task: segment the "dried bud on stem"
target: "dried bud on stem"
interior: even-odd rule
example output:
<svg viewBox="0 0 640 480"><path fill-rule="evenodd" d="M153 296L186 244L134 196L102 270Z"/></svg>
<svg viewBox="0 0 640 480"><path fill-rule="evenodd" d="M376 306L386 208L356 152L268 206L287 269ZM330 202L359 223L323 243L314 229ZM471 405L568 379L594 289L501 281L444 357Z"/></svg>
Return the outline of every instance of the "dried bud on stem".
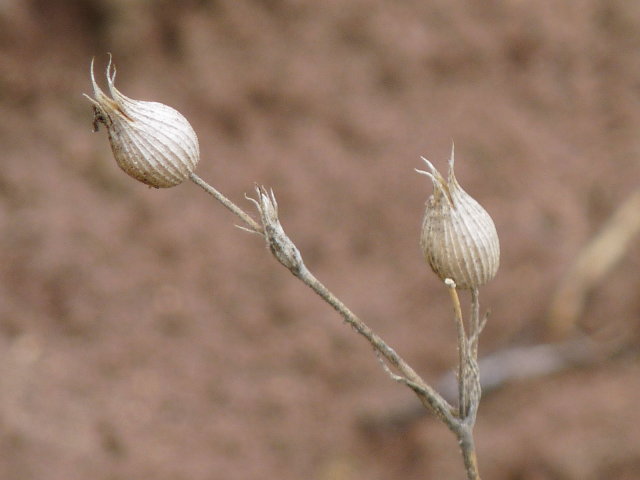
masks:
<svg viewBox="0 0 640 480"><path fill-rule="evenodd" d="M153 187L160 188L172 187L181 183L194 171L199 159L199 147L197 135L185 117L174 109L161 103L135 100L128 98L115 88L114 83L116 72L110 60L106 72L108 88L112 97L107 96L96 83L93 71L93 59L91 65L91 78L95 99L85 95L94 105L94 130L97 131L101 122L107 129L113 154L120 168L135 179Z"/></svg>
<svg viewBox="0 0 640 480"><path fill-rule="evenodd" d="M298 249L285 232L278 218L278 206L273 192L256 185L256 199L251 199L260 214L260 223L253 218L193 172L200 157L197 137L189 123L178 111L159 103L131 100L114 87L115 71L109 61L106 74L110 97L103 92L95 81L92 60L91 75L95 99L87 96L94 106L94 130L102 123L107 129L112 150L118 164L127 174L146 184L157 188L174 186L189 178L243 221L243 229L263 236L270 251L279 262L337 311L348 324L372 345L390 376L413 390L426 408L432 411L457 436L469 480L480 480L472 432L480 396L480 386L477 362L477 341L483 325L479 318L478 287L494 277L499 263L499 244L494 224L487 212L460 187L454 176L452 151L447 182L428 160L424 159L431 172L417 171L432 178L435 189L428 201L422 229L421 244L428 262L447 286L453 301L458 335L459 365L458 375L459 393L459 407L457 412L441 395L430 386L388 345L315 277L307 268ZM471 289L472 308L469 335L465 331L457 288Z"/></svg>
<svg viewBox="0 0 640 480"><path fill-rule="evenodd" d="M499 241L494 223L484 208L461 188L454 175L454 151L452 147L448 176L446 180L426 158L422 157L431 172L415 170L433 179L434 191L426 203L426 210L423 222L420 243L426 259L433 270L443 281L448 278L453 280L459 289L476 289L495 277L499 264Z"/></svg>
<svg viewBox="0 0 640 480"><path fill-rule="evenodd" d="M293 273L294 275L298 276L304 266L301 255L298 249L285 232L278 217L278 205L272 190L268 191L264 186L256 186L257 199L246 197L254 203L260 214L264 232L264 236L268 247L277 260Z"/></svg>

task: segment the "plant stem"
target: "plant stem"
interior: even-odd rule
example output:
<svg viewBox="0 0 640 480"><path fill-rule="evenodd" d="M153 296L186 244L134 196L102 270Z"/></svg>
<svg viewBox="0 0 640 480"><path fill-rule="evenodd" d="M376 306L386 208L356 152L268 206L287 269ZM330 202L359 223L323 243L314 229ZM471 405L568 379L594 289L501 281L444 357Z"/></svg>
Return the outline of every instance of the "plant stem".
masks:
<svg viewBox="0 0 640 480"><path fill-rule="evenodd" d="M295 275L339 313L347 323L351 326L371 344L373 348L402 373L408 386L413 389L423 404L447 425L452 430L458 428L458 421L452 414L452 408L445 399L424 381L385 341L374 332L316 278L307 268L304 267Z"/></svg>
<svg viewBox="0 0 640 480"><path fill-rule="evenodd" d="M465 425L457 435L464 462L466 474L468 480L481 480L478 469L476 451L472 431L474 425Z"/></svg>
<svg viewBox="0 0 640 480"><path fill-rule="evenodd" d="M469 406L468 389L466 383L466 376L465 374L469 349L464 324L459 297L456 289L456 285L454 281L447 278L444 282L448 289L453 304L455 321L457 334L459 360L458 363L458 393L459 397L458 414L462 420L467 417Z"/></svg>
<svg viewBox="0 0 640 480"><path fill-rule="evenodd" d="M483 326L480 321L479 292L478 288L473 288L471 291L471 313L470 326L471 354L477 361L478 350L479 336Z"/></svg>
<svg viewBox="0 0 640 480"><path fill-rule="evenodd" d="M453 281L445 282L449 290L453 302L458 335L458 346L460 354L459 377L460 405L456 416L452 406L434 389L424 381L404 359L358 317L308 270L303 261L300 252L286 234L279 221L277 204L273 192L269 192L263 187L256 187L258 199L251 199L259 210L262 225L258 224L253 218L194 173L189 178L221 203L229 210L243 220L248 227L243 229L263 235L273 256L294 275L337 311L352 328L369 342L375 351L402 374L397 376L383 363L385 369L393 378L411 388L425 407L437 416L458 438L468 480L480 480L473 437L472 433L479 396L473 395L473 383L469 384L469 368L474 366L477 380L477 362L471 353L476 353L473 348L469 348L469 342L477 342L477 336L481 328L477 315L473 313L479 311L477 291L472 294L472 316L471 337L467 337L464 327L459 298Z"/></svg>
<svg viewBox="0 0 640 480"><path fill-rule="evenodd" d="M242 227L252 232L264 235L263 228L250 216L239 207L212 186L210 185L196 174L192 172L189 176L190 180L211 195L223 205L223 206L236 215L248 226L248 228Z"/></svg>

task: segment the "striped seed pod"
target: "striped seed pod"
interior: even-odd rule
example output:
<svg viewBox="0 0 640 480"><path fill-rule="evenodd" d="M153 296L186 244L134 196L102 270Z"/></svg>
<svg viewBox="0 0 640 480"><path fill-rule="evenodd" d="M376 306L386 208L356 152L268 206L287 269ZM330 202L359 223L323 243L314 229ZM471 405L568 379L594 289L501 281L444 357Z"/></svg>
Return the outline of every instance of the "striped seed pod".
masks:
<svg viewBox="0 0 640 480"><path fill-rule="evenodd" d="M443 281L448 278L454 281L457 287L463 289L476 289L494 277L498 269L500 252L497 232L493 221L485 209L461 188L454 175L454 151L452 146L448 176L446 180L428 160L422 157L431 172L417 170L417 172L431 177L435 190L426 203L426 210L422 226L420 244L426 260L434 271Z"/></svg>
<svg viewBox="0 0 640 480"><path fill-rule="evenodd" d="M116 72L110 60L106 70L107 84L111 96L106 95L96 83L93 70L93 59L91 63L91 78L95 99L85 95L93 104L94 112L94 131L98 130L99 124L103 124L107 129L112 152L120 168L133 178L146 184L158 188L166 188L180 184L193 172L199 160L199 147L197 135L185 117L174 109L161 103L135 100L128 98L115 88L114 83Z"/></svg>

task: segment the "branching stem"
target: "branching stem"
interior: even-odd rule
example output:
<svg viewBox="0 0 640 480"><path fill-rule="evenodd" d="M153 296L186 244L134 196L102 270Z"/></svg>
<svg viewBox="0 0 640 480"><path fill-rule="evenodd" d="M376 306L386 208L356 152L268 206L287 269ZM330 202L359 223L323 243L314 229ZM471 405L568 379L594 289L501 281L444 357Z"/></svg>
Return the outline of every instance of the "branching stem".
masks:
<svg viewBox="0 0 640 480"><path fill-rule="evenodd" d="M470 322L470 336L466 334L458 295L455 284L452 280L445 281L453 303L458 338L459 360L458 380L459 386L459 405L457 413L443 396L425 382L403 358L357 316L307 269L303 261L300 252L286 234L279 221L277 203L273 193L260 186L256 187L257 199L249 198L258 208L262 225L258 224L253 218L198 176L192 172L190 179L221 203L226 208L239 217L247 225L240 228L263 235L269 249L277 260L326 302L333 307L354 330L368 341L383 362L384 369L395 380L411 388L425 407L436 415L458 438L468 480L480 480L472 431L479 400L479 381L477 365L477 338L482 327L479 318L478 290L472 290L472 310ZM400 375L394 373L385 362L389 363Z"/></svg>

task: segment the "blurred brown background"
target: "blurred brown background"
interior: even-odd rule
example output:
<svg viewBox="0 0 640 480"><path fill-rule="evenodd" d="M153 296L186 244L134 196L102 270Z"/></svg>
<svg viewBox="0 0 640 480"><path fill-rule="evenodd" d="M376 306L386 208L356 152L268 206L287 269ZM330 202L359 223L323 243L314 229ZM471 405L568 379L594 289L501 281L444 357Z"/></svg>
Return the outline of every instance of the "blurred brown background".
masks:
<svg viewBox="0 0 640 480"><path fill-rule="evenodd" d="M432 382L456 364L455 337L447 294L422 260L417 241L424 203L432 188L427 179L412 172L423 154L444 170L452 138L456 142L458 180L492 214L502 239L502 266L497 278L482 291L483 306L492 312L481 342L481 354L546 339L546 312L555 289L580 249L638 184L640 169L640 2L593 0L572 2L501 0L314 1L276 0L0 0L0 478L9 480L392 479L462 479L463 470L453 435L429 416L399 431L367 432L360 421L417 403L411 393L386 377L370 348L326 306L268 255L261 239L234 228L235 219L190 182L170 190L152 190L122 174L112 159L105 133L91 134L89 63L94 55L100 81L110 51L118 68L117 86L128 96L171 104L187 116L200 137L202 157L197 173L245 207L255 181L273 187L279 200L281 219L312 271ZM475 431L481 472L486 480L636 479L640 470L640 363L636 355L624 355L540 379L513 383L484 399ZM638 344L640 308L640 249L635 241L623 259L593 291L576 328L599 341Z"/></svg>

